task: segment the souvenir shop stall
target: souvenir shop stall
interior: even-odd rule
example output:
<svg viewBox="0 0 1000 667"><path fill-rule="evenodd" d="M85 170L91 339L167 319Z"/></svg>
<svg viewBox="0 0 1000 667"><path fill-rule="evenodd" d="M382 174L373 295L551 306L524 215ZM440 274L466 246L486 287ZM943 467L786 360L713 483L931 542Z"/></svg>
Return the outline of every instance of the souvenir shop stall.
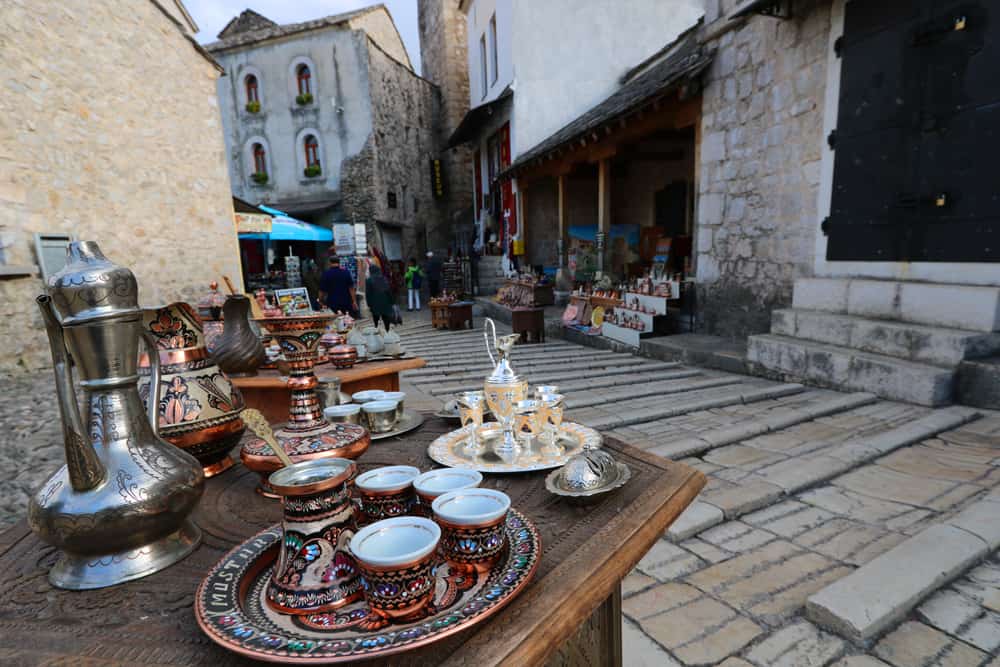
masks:
<svg viewBox="0 0 1000 667"><path fill-rule="evenodd" d="M253 230L242 231L248 226L239 224L241 214L237 213L241 258L246 289L251 292L260 289L269 290L310 286L312 279L321 273L328 249L334 239L330 229L291 218L279 210L262 205L255 208L272 217L269 224L255 226Z"/></svg>

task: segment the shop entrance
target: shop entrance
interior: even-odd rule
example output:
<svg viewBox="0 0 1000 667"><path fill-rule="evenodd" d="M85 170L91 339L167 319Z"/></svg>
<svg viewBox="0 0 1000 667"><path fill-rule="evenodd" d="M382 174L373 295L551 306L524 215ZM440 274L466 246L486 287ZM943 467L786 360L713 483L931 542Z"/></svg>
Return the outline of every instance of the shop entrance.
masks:
<svg viewBox="0 0 1000 667"><path fill-rule="evenodd" d="M1000 61L1000 6L987 1L885 0L878 2L846 2L844 30L838 46L842 63L837 125L829 140L835 151L831 211L822 228L828 237L827 259L839 261L1000 262L1000 204L990 157L1000 151L1000 78L996 74L996 63Z"/></svg>

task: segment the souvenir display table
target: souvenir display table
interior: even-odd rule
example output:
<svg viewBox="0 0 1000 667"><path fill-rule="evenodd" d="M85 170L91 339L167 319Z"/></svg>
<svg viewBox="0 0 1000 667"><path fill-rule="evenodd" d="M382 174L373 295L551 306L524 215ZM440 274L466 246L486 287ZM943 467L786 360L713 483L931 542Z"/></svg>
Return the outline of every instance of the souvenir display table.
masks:
<svg viewBox="0 0 1000 667"><path fill-rule="evenodd" d="M472 302L466 301L452 303L448 307L448 329L453 330L459 330L467 328L474 329L472 306Z"/></svg>
<svg viewBox="0 0 1000 667"><path fill-rule="evenodd" d="M605 447L633 470L631 482L587 508L568 504L547 492L543 472L487 476L482 486L503 490L541 533L542 556L533 580L508 606L476 626L426 646L391 656L392 665L461 665L621 664L620 582L704 486L705 476L687 466L652 456L613 439L605 439ZM281 504L253 492L259 478L241 465L207 481L204 495L193 517L205 534L201 545L189 557L154 575L110 588L75 592L54 589L46 579L58 553L33 535L23 520L0 535L0 654L6 664L144 664L171 665L209 664L219 667L249 664L247 660L216 645L199 629L193 609L196 589L210 568L233 546L282 519ZM407 463L426 471L435 467L426 454L428 444L451 427L440 419L430 419L418 433L375 443L358 461L362 471L385 465ZM424 363L418 359L395 363Z"/></svg>
<svg viewBox="0 0 1000 667"><path fill-rule="evenodd" d="M341 391L348 394L369 389L377 389L385 391L399 391L399 372L407 370L425 367L425 361L418 357L390 359L359 363L348 369L338 369L328 364L317 365L314 370L316 376L321 380L328 377L339 377L341 381ZM233 384L239 388L247 407L259 409L271 423L287 421L290 392L285 379L275 370L260 370L256 376L232 378Z"/></svg>

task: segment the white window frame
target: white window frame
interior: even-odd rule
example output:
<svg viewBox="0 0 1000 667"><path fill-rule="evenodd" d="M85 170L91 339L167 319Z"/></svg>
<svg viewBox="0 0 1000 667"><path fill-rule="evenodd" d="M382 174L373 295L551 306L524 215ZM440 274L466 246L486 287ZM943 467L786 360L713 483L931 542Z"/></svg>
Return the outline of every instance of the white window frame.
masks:
<svg viewBox="0 0 1000 667"><path fill-rule="evenodd" d="M240 102L239 113L250 114L246 110L246 106L249 102L246 89L246 80L247 76L252 75L256 77L257 83L257 93L258 99L261 105L261 111L263 111L265 102L264 83L262 75L260 71L256 66L248 65L240 69L238 75L238 89L237 97Z"/></svg>
<svg viewBox="0 0 1000 667"><path fill-rule="evenodd" d="M246 181L250 187L259 186L252 177L255 172L255 164L253 146L259 142L263 147L265 152L265 162L268 178L268 184L273 184L275 180L275 174L273 170L273 166L271 149L266 138L260 135L256 135L247 139L244 146L244 157L246 169Z"/></svg>
<svg viewBox="0 0 1000 667"><path fill-rule="evenodd" d="M494 12L489 22L489 34L490 60L492 71L491 86L497 82L498 78L498 59L497 26L496 15Z"/></svg>
<svg viewBox="0 0 1000 667"><path fill-rule="evenodd" d="M485 98L489 89L488 82L487 50L486 41L486 33L484 32L481 36L479 41L480 61L480 79L482 90L481 98Z"/></svg>

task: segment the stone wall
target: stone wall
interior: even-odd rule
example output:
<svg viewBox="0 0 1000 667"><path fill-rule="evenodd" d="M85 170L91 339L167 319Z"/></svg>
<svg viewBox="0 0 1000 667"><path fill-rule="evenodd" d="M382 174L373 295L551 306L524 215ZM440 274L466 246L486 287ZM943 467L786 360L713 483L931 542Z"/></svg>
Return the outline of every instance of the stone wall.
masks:
<svg viewBox="0 0 1000 667"><path fill-rule="evenodd" d="M446 143L469 109L469 83L467 57L467 20L458 9L458 3L450 0L418 0L422 76L436 84L440 91L442 112L438 116L437 156L441 159L445 193L442 209L443 216L441 233L428 235L431 247L441 250L452 239L451 230L460 225L468 227L471 236L471 224L474 219L472 181L472 147L468 144L445 150Z"/></svg>
<svg viewBox="0 0 1000 667"><path fill-rule="evenodd" d="M0 75L5 93L0 97L0 236L5 244L2 253L6 265L34 265L33 234L39 232L70 233L78 239L98 240L108 258L130 267L137 277L144 306L180 299L194 300L225 273L239 283L241 275L219 109L214 87L220 72L186 38L179 27L153 3L145 0L130 3L127 10L112 0L65 3L58 0L7 0L0 14ZM0 277L0 336L4 350L0 360L0 374L40 369L50 364L49 350L33 298L44 289L39 276ZM166 82L167 95L157 94L154 82Z"/></svg>
<svg viewBox="0 0 1000 667"><path fill-rule="evenodd" d="M708 43L718 51L705 80L701 126L699 189L696 238L701 330L734 338L769 330L770 310L790 303L793 279L812 274L815 235L818 229L817 201L821 152L825 144L822 134L822 102L825 88L830 21L829 0L804 0L794 3L794 17L789 21L751 15L746 23ZM707 0L706 35L726 25L734 0Z"/></svg>
<svg viewBox="0 0 1000 667"><path fill-rule="evenodd" d="M439 207L432 194L429 161L436 148L436 121L440 111L439 94L435 85L418 76L369 40L368 77L370 84L375 165L374 176L374 219L380 223L401 227L403 232L403 257L421 255L426 248L426 240L442 222ZM389 192L395 193L396 208L389 207Z"/></svg>

